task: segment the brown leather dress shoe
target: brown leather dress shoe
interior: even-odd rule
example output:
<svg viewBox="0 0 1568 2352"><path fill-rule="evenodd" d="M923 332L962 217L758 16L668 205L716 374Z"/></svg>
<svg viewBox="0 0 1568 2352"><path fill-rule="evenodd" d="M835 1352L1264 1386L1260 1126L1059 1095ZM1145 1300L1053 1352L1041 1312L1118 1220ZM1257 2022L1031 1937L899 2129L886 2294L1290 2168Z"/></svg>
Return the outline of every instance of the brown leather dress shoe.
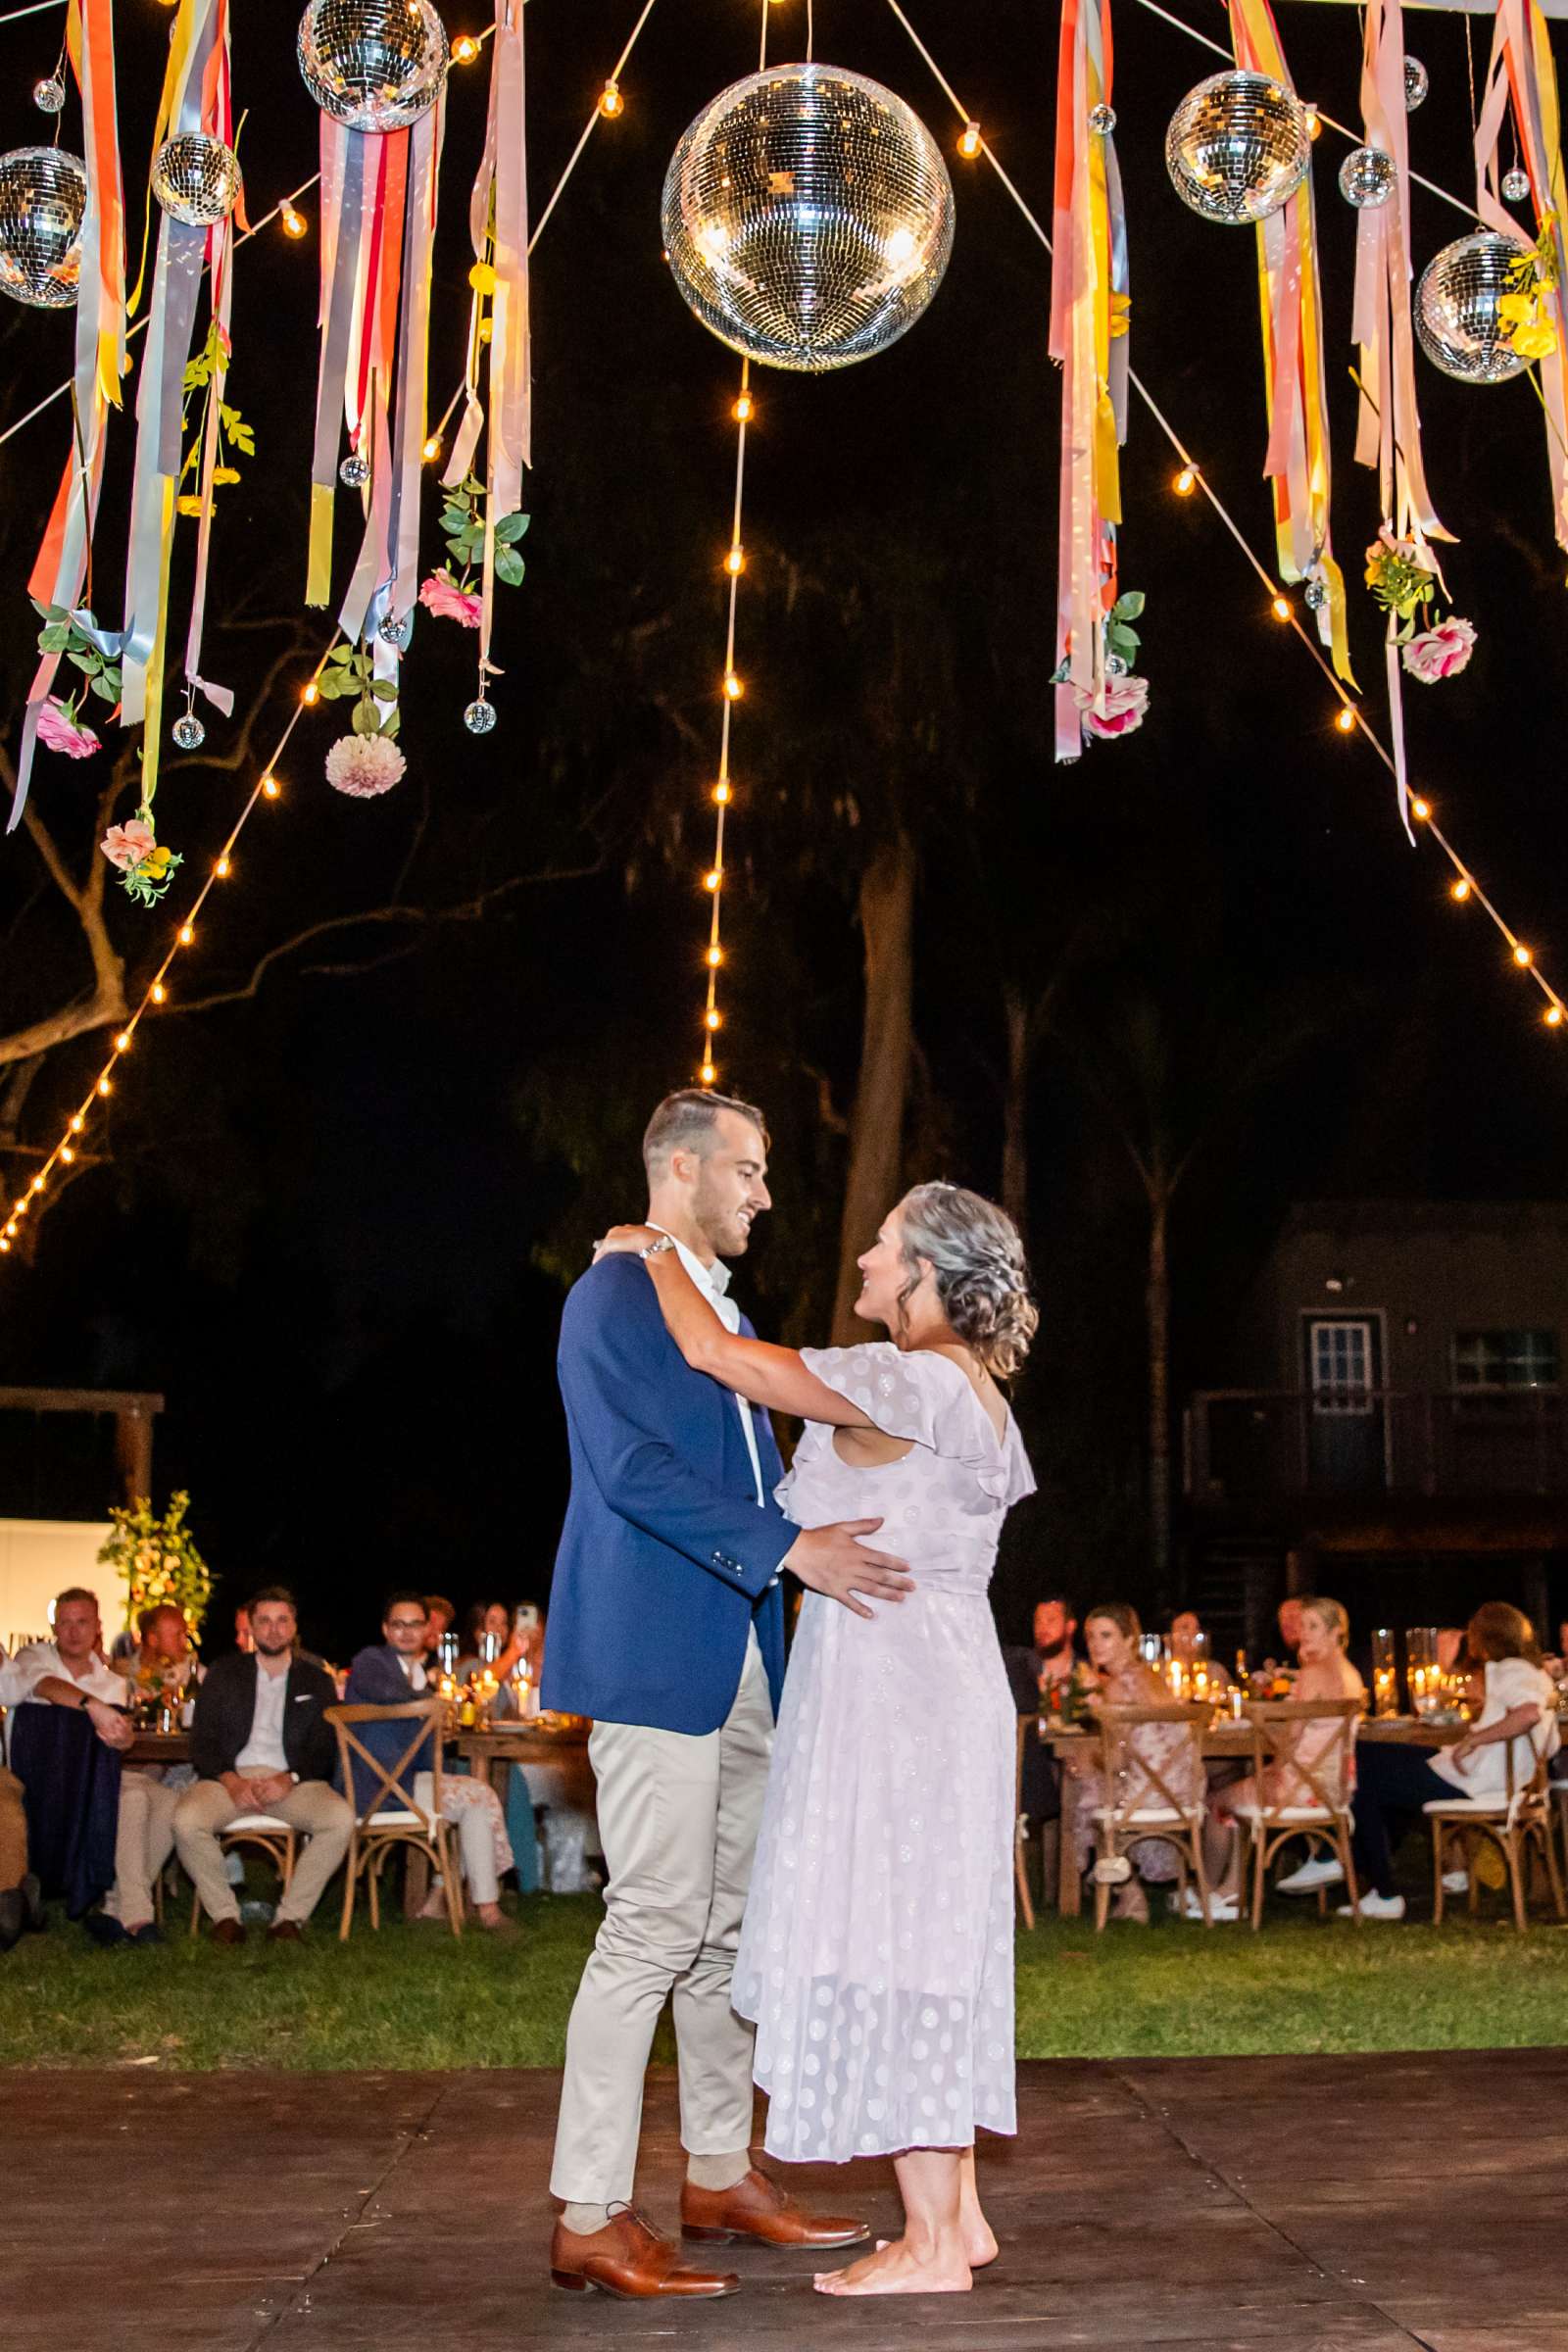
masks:
<svg viewBox="0 0 1568 2352"><path fill-rule="evenodd" d="M211 1941L216 1944L229 1946L242 1944L246 1938L246 1929L237 1919L224 1917L214 1923L211 1932Z"/></svg>
<svg viewBox="0 0 1568 2352"><path fill-rule="evenodd" d="M738 2292L741 2281L734 2274L704 2273L683 2265L677 2247L654 2231L629 2205L613 2212L606 2229L584 2235L569 2230L562 2220L556 2223L551 2251L551 2277L555 2286L582 2293L595 2288L626 2299L713 2298Z"/></svg>
<svg viewBox="0 0 1568 2352"><path fill-rule="evenodd" d="M276 1920L268 1928L268 1941L303 1941L303 1934L298 1924L292 1921Z"/></svg>
<svg viewBox="0 0 1568 2352"><path fill-rule="evenodd" d="M779 2185L754 2168L735 2185L723 2191L705 2190L687 2181L681 2192L682 2236L696 2242L726 2242L734 2238L749 2238L774 2246L821 2249L842 2247L864 2240L869 2233L866 2224L853 2218L807 2215Z"/></svg>

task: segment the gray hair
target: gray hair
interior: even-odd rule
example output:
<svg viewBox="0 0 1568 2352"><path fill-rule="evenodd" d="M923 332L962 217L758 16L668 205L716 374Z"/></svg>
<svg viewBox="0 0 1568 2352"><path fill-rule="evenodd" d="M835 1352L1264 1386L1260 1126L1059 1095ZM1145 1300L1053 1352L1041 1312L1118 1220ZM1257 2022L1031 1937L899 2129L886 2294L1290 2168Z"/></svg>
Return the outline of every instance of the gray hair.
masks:
<svg viewBox="0 0 1568 2352"><path fill-rule="evenodd" d="M903 1297L910 1297L919 1279L919 1260L928 1260L934 1269L938 1298L955 1333L992 1373L1009 1379L1021 1368L1039 1322L1022 1243L1014 1223L1003 1210L975 1193L948 1183L934 1182L914 1187L902 1201L904 1256L911 1278Z"/></svg>
<svg viewBox="0 0 1568 2352"><path fill-rule="evenodd" d="M652 1115L643 1139L642 1155L650 1177L666 1173L674 1151L692 1148L702 1158L713 1148L718 1116L724 1112L733 1112L757 1128L766 1146L769 1140L764 1115L753 1104L707 1089L685 1088L664 1097Z"/></svg>

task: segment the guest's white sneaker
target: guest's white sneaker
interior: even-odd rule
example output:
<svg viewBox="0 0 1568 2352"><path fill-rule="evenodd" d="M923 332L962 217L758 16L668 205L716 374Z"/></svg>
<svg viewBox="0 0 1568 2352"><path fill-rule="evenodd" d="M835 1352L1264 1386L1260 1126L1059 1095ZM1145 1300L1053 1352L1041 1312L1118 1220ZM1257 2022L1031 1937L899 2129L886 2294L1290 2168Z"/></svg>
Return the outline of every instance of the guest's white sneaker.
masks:
<svg viewBox="0 0 1568 2352"><path fill-rule="evenodd" d="M1233 1895L1211 1893L1209 1899L1209 1918L1211 1924L1237 1924L1239 1917L1238 1898ZM1189 1886L1181 1899L1173 1894L1171 1900L1173 1909L1180 1903L1181 1915L1190 1921L1203 1924L1203 1911L1201 1901L1196 1890Z"/></svg>
<svg viewBox="0 0 1568 2352"><path fill-rule="evenodd" d="M1345 1875L1343 1865L1336 1859L1328 1857L1314 1857L1300 1864L1296 1870L1275 1881L1275 1891L1284 1894L1301 1894L1313 1892L1320 1888L1343 1884Z"/></svg>
<svg viewBox="0 0 1568 2352"><path fill-rule="evenodd" d="M1357 1909L1362 1920L1396 1922L1404 1920L1406 1908L1405 1898L1401 1895L1383 1897L1371 1889L1360 1896L1358 1905L1352 1908L1349 1904L1338 1905L1337 1916L1349 1919Z"/></svg>
<svg viewBox="0 0 1568 2352"><path fill-rule="evenodd" d="M1470 1884L1468 1871L1460 1869L1445 1872L1442 1879L1444 1893L1450 1895L1462 1895L1468 1892Z"/></svg>

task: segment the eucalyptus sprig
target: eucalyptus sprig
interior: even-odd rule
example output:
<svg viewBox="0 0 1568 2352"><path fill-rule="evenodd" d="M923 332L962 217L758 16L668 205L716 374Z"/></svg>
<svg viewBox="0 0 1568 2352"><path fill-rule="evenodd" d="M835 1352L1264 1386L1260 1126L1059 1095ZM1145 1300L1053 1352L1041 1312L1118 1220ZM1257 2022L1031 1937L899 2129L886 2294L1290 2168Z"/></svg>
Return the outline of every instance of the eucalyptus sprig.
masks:
<svg viewBox="0 0 1568 2352"><path fill-rule="evenodd" d="M328 701L356 696L350 723L354 735L396 737L400 728L399 690L395 679L375 676L372 650L363 642L357 646L341 645L332 648L317 684L320 698Z"/></svg>

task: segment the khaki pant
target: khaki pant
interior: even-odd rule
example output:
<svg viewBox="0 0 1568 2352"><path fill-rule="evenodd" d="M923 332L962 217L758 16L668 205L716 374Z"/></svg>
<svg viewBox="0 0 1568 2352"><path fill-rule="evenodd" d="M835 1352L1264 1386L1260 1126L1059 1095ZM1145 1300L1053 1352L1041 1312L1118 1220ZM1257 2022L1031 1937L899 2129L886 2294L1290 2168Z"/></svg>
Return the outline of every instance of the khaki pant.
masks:
<svg viewBox="0 0 1568 2352"><path fill-rule="evenodd" d="M181 1791L165 1785L157 1773L130 1769L122 1770L117 1828L115 1885L104 1903L104 1911L129 1933L152 1922L155 1916L154 1886L174 1846L174 1813Z"/></svg>
<svg viewBox="0 0 1568 2352"><path fill-rule="evenodd" d="M289 1890L278 1905L276 1920L302 1924L309 1920L327 1883L346 1855L353 1820L349 1804L323 1782L302 1782L267 1810L305 1836L307 1841L297 1861ZM218 1835L243 1811L219 1781L203 1780L181 1793L174 1815L174 1836L181 1862L195 1884L203 1907L213 1921L238 1918L238 1900L226 1878Z"/></svg>
<svg viewBox="0 0 1568 2352"><path fill-rule="evenodd" d="M596 1723L588 1748L598 1787L598 1819L609 1875L605 1917L571 2012L551 2188L569 2202L607 2204L632 2198L646 2068L659 2016L671 1993L678 2051L682 2143L690 2155L720 2155L745 2150L752 2139L754 2030L730 2008L731 1979L761 1812L774 1726L765 1675L754 1634L734 1704L722 1729L709 1736L689 1736L630 1725Z"/></svg>
<svg viewBox="0 0 1568 2352"><path fill-rule="evenodd" d="M23 1783L5 1768L0 1767L0 1892L8 1892L20 1886L27 1871L27 1840Z"/></svg>

